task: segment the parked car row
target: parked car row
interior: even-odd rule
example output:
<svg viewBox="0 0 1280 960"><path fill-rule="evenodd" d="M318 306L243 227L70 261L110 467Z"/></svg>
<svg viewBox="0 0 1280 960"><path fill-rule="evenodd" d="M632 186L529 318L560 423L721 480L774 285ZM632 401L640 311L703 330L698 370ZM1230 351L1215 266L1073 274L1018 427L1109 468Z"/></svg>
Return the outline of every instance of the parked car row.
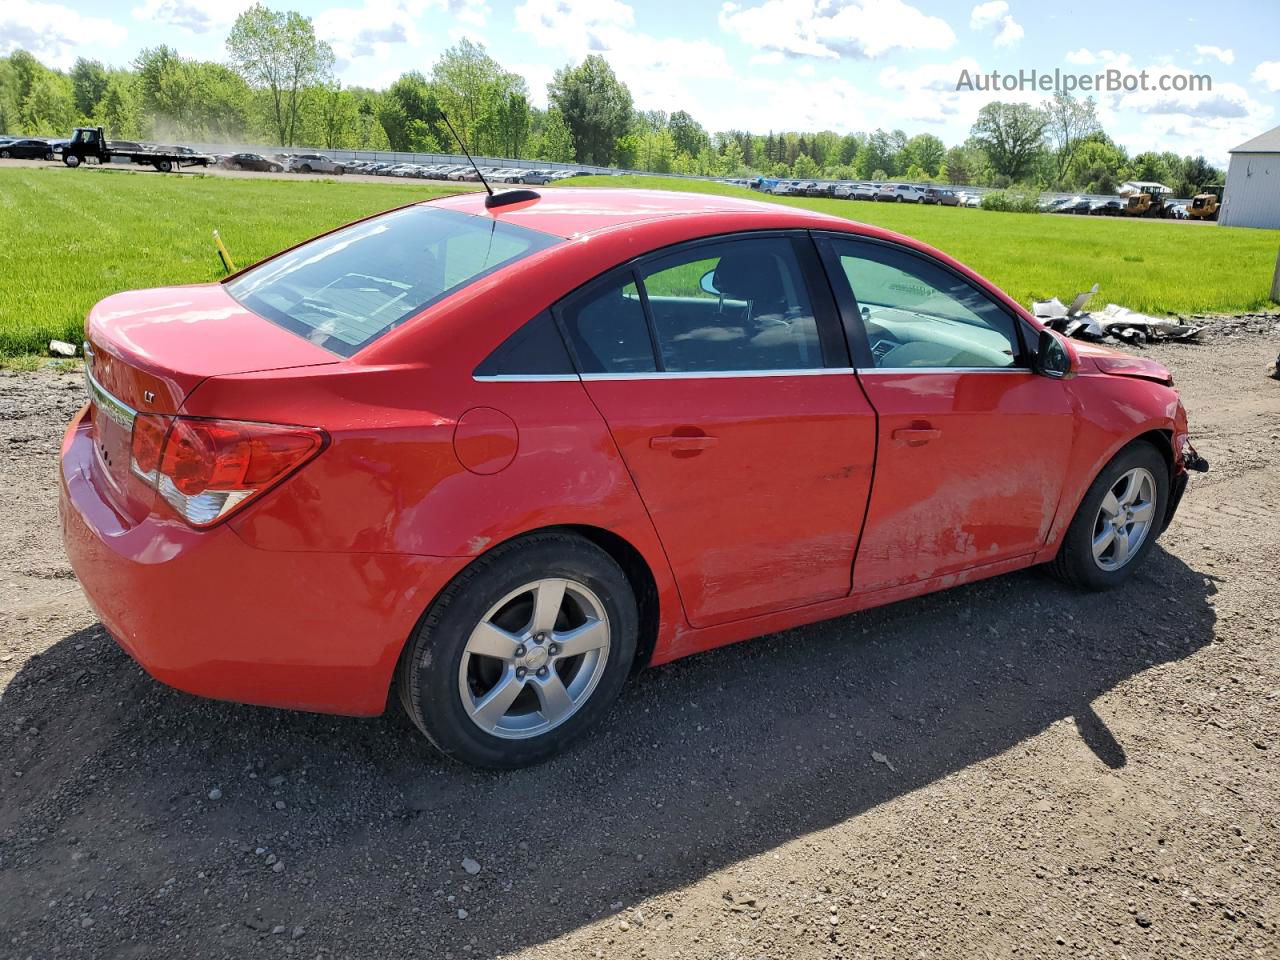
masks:
<svg viewBox="0 0 1280 960"><path fill-rule="evenodd" d="M269 158L252 152L219 156L218 165L230 169L265 172L325 173L342 175L347 173L409 178L478 182L479 176L472 164L445 162L429 164L414 162L363 160L336 161L322 154L282 154ZM479 169L490 183L542 184L576 176L587 175L587 171L484 166Z"/></svg>
<svg viewBox="0 0 1280 960"><path fill-rule="evenodd" d="M400 162L355 160L348 162L347 169L351 172L372 175L468 182L478 182L480 176L472 165L448 162L429 164ZM533 169L513 167L481 166L480 171L489 183L516 183L542 185L554 181L588 174L588 171L568 170Z"/></svg>
<svg viewBox="0 0 1280 960"><path fill-rule="evenodd" d="M726 180L721 182L736 184L777 196L799 196L889 202L907 202L945 206L980 206L980 195L954 191L946 188L902 183L809 181L799 180L775 180L767 178L756 178L752 180Z"/></svg>

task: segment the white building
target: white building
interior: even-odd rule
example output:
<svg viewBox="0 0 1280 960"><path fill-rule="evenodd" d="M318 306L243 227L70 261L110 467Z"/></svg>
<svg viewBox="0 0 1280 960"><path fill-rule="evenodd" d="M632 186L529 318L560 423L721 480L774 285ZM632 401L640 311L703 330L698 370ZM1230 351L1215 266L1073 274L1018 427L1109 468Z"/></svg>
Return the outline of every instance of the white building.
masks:
<svg viewBox="0 0 1280 960"><path fill-rule="evenodd" d="M1280 229L1280 125L1232 149L1219 221L1223 225Z"/></svg>

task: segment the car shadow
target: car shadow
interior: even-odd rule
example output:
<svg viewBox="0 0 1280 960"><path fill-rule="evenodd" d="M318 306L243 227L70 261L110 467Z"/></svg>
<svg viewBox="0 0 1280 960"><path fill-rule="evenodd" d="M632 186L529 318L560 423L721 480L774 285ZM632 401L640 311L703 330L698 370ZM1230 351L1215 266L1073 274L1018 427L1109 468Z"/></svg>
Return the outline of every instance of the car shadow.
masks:
<svg viewBox="0 0 1280 960"><path fill-rule="evenodd" d="M1157 664L1186 658L1211 641L1215 623L1213 581L1157 546L1129 586L1104 595L1073 592L1033 571L1011 575L716 651L642 673L630 685L604 728L566 755L539 767L499 775L442 762L400 716L355 720L213 703L174 692L150 680L97 627L69 636L26 664L0 699L0 731L14 731L0 793L0 889L17 953L48 953L63 937L129 937L139 945L187 935L183 956L236 955L277 926L302 927L306 954L385 955L374 943L428 939L432 956L489 956L535 946L655 893L683 887L719 869L837 823L1004 751L1069 716L1102 769L1124 767L1127 751L1089 704L1116 685ZM145 909L120 912L110 900L89 934L73 925L43 923L51 870L69 894L92 888L147 900ZM463 857L482 864L474 877L462 869Z"/></svg>

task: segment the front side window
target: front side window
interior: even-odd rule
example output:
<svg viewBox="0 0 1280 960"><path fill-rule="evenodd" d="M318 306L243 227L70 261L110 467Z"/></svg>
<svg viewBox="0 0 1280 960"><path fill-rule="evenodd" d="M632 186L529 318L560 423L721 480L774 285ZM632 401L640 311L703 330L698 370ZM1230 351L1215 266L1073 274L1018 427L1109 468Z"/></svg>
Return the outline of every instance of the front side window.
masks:
<svg viewBox="0 0 1280 960"><path fill-rule="evenodd" d="M560 242L560 238L495 220L415 205L335 231L239 275L227 283L227 291L247 309L341 356L349 357L424 309L485 275Z"/></svg>
<svg viewBox="0 0 1280 960"><path fill-rule="evenodd" d="M939 265L906 251L883 245L840 240L833 243L842 270L857 301L875 366L884 369L930 368L1010 368L1020 366L1022 353L1013 317L962 278Z"/></svg>

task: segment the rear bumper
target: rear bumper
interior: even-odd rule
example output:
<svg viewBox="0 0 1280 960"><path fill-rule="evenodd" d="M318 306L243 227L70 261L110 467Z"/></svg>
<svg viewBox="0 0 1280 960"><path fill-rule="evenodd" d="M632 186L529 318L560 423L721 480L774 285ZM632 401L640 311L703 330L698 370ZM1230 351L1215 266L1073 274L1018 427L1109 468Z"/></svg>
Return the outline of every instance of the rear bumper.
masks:
<svg viewBox="0 0 1280 960"><path fill-rule="evenodd" d="M198 532L175 518L153 514L135 525L123 520L95 485L93 441L81 415L68 428L61 457L59 510L66 553L92 607L117 642L155 679L189 693L236 702L360 716L381 714L398 655L422 612L448 580L466 564L467 559L377 554L263 551L249 546L226 524Z"/></svg>

